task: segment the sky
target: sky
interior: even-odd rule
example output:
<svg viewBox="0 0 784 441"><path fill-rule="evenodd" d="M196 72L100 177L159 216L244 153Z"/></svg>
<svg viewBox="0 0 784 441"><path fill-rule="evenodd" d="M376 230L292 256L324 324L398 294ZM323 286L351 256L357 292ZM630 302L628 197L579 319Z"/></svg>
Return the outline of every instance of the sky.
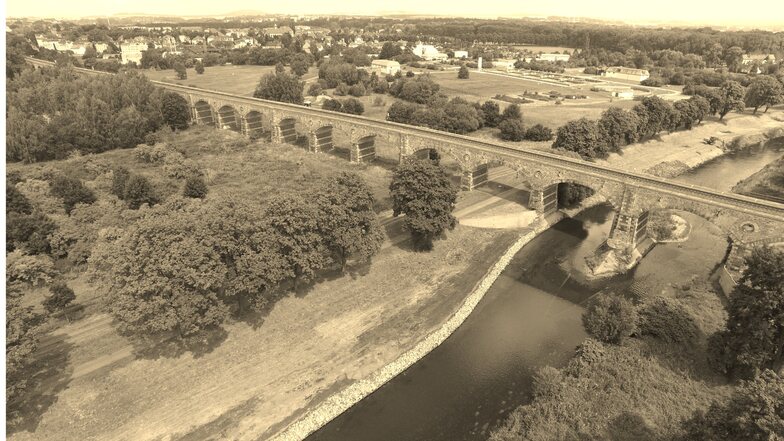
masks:
<svg viewBox="0 0 784 441"><path fill-rule="evenodd" d="M202 15L221 15L237 11L257 11L265 13L304 14L350 14L379 15L395 13L496 18L501 17L548 16L585 17L632 22L648 22L655 21L745 26L778 24L784 26L784 0L757 0L752 3L734 0L658 0L654 1L608 0L593 1L581 0L540 0L536 1L514 0L474 0L470 1L438 0L298 0L284 1L220 0L98 0L52 1L6 0L6 14L10 17L27 16L69 18L112 15L119 13L136 13L183 16Z"/></svg>

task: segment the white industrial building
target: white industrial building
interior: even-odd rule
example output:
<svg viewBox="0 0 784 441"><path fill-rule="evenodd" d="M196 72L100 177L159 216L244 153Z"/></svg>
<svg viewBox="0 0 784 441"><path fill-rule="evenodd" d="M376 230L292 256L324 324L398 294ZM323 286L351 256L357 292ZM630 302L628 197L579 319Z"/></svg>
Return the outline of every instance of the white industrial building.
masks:
<svg viewBox="0 0 784 441"><path fill-rule="evenodd" d="M615 78L640 82L650 77L650 74L647 70L623 67L608 67L602 75L611 78Z"/></svg>

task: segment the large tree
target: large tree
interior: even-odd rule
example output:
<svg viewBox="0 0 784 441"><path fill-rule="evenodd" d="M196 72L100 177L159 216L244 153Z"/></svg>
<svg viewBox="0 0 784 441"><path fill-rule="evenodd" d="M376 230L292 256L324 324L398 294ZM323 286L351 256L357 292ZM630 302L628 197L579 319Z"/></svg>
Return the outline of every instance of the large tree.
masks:
<svg viewBox="0 0 784 441"><path fill-rule="evenodd" d="M638 134L640 138L648 136L653 136L668 127L668 121L670 114L671 106L661 98L657 96L644 97L641 102L632 109L637 115L640 120L640 124L638 128Z"/></svg>
<svg viewBox="0 0 784 441"><path fill-rule="evenodd" d="M303 96L304 82L301 82L298 77L284 72L267 73L262 77L254 93L254 97L263 99L296 104L303 104Z"/></svg>
<svg viewBox="0 0 784 441"><path fill-rule="evenodd" d="M731 80L724 83L719 90L719 94L722 99L718 112L720 116L720 121L727 114L732 111L742 111L744 108L744 90L742 84Z"/></svg>
<svg viewBox="0 0 784 441"><path fill-rule="evenodd" d="M165 92L161 99L161 106L164 122L172 129L176 130L187 129L191 116L190 107L186 99L179 94L171 92Z"/></svg>
<svg viewBox="0 0 784 441"><path fill-rule="evenodd" d="M780 82L774 77L766 75L760 75L754 78L746 91L745 100L745 105L754 109L754 115L760 106L765 106L765 113L771 105L775 105L784 101L784 88Z"/></svg>
<svg viewBox="0 0 784 441"><path fill-rule="evenodd" d="M581 157L588 158L604 157L607 153L607 146L600 139L599 129L596 122L584 117L580 119L571 121L558 128L556 139L552 147L577 152Z"/></svg>
<svg viewBox="0 0 784 441"><path fill-rule="evenodd" d="M441 236L445 231L454 229L457 224L457 219L452 215L457 197L457 191L443 167L427 160L420 160L412 159L400 165L395 169L390 187L394 216L405 215L405 221L404 228L411 232L415 247L421 250L431 250L433 240Z"/></svg>
<svg viewBox="0 0 784 441"><path fill-rule="evenodd" d="M729 316L725 330L718 333L712 338L713 347L716 351L721 369L736 376L750 376L758 370L780 366L784 358L784 253L768 247L755 249L746 260L746 269L730 297L728 312Z"/></svg>
<svg viewBox="0 0 784 441"><path fill-rule="evenodd" d="M371 190L361 177L354 173L342 173L327 180L325 184L317 195L317 202L323 221L321 227L324 232L327 246L336 256L338 261L344 269L348 258L354 257L359 261L368 261L379 249L384 239L384 235L373 209L374 199Z"/></svg>
<svg viewBox="0 0 784 441"><path fill-rule="evenodd" d="M27 385L27 381L30 377L27 369L31 362L33 354L38 347L38 332L42 317L34 312L32 306L23 306L18 292L10 288L6 297L7 301L6 310L6 398L8 405L7 409L13 413L14 402L19 399Z"/></svg>
<svg viewBox="0 0 784 441"><path fill-rule="evenodd" d="M624 110L617 107L611 107L602 113L598 123L601 141L607 144L612 151L619 151L622 145L631 143L637 141L637 128L639 121L636 113Z"/></svg>
<svg viewBox="0 0 784 441"><path fill-rule="evenodd" d="M466 65L461 65L458 72L458 79L468 79L470 74L468 69Z"/></svg>
<svg viewBox="0 0 784 441"><path fill-rule="evenodd" d="M274 197L269 203L265 212L265 221L277 245L292 272L294 281L294 287L296 291L298 282L312 280L318 270L326 267L331 261L328 251L324 228L326 220L315 203L296 194L285 194Z"/></svg>
<svg viewBox="0 0 784 441"><path fill-rule="evenodd" d="M193 230L195 218L182 211L175 211L167 215L163 214L151 215L142 219L132 226L104 252L94 250L91 262L100 266L109 288L108 306L122 331L141 334L155 334L175 331L182 337L221 324L228 314L228 309L219 296L226 274L217 252L205 238Z"/></svg>
<svg viewBox="0 0 784 441"><path fill-rule="evenodd" d="M402 54L402 50L398 44L394 42L389 41L384 43L379 54L379 59L391 59L397 56Z"/></svg>

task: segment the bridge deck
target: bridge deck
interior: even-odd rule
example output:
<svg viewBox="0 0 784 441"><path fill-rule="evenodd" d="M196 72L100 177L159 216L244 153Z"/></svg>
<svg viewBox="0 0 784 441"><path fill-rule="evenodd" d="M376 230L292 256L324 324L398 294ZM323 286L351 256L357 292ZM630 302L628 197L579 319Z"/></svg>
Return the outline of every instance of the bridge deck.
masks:
<svg viewBox="0 0 784 441"><path fill-rule="evenodd" d="M463 135L459 135L416 126L411 126L393 122L376 120L365 117L312 108L209 90L151 80L152 83L169 90L181 93L229 100L235 103L281 111L288 115L315 116L351 124L371 130L391 132L403 135L412 136L434 142L458 144L470 150L508 158L512 160L525 160L586 174L601 178L629 184L656 192L661 192L694 201L707 202L720 207L741 211L779 221L784 220L784 204L672 181L655 176L626 171L607 166L546 152L501 145ZM25 61L38 66L54 66L53 62L27 57ZM110 73L80 68L73 68L79 72L94 75L114 75Z"/></svg>

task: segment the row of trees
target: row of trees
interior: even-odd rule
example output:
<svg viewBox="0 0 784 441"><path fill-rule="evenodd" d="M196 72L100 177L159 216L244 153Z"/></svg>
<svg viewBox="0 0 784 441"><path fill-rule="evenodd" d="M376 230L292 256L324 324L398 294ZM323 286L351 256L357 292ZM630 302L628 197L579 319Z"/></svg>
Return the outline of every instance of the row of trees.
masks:
<svg viewBox="0 0 784 441"><path fill-rule="evenodd" d="M123 331L143 335L173 332L184 337L221 324L229 315L233 304L240 315L247 307L260 308L273 302L290 286L297 290L297 283L313 280L318 272L335 264L344 267L349 259L366 262L379 250L383 235L373 210L373 197L367 186L357 175L344 173L328 179L317 193L307 199L299 195L282 195L272 199L264 210L233 198L195 202L178 199L153 208L115 240L96 245L90 259L90 267L110 288L108 306Z"/></svg>
<svg viewBox="0 0 784 441"><path fill-rule="evenodd" d="M557 130L557 135L552 147L576 152L585 158L605 157L611 151L619 151L621 147L655 135L664 130L673 131L682 128L691 129L694 124L699 124L707 115L719 112L723 115L734 109L738 109L737 91L731 86L723 91L722 99L716 102L716 107L712 107L708 99L698 96L679 101L672 105L657 96L646 97L629 111L615 107L611 107L603 113L598 121L583 118L569 122Z"/></svg>

